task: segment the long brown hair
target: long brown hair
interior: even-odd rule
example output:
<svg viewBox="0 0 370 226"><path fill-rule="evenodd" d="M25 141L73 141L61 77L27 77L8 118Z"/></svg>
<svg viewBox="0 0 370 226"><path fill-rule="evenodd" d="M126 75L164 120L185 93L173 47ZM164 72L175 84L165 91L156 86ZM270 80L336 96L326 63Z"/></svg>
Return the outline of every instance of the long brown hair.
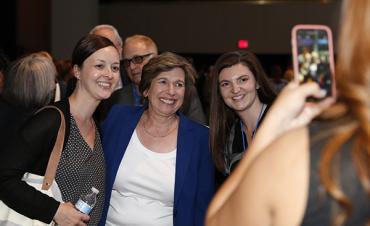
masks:
<svg viewBox="0 0 370 226"><path fill-rule="evenodd" d="M209 121L210 127L210 143L212 151L212 155L215 165L220 171L224 171L225 167L224 154L224 150L227 143L228 136L230 133L232 125L238 117L235 112L224 103L219 88L219 74L224 69L240 63L248 67L255 77L256 82L259 86L257 93L258 97L262 103L271 104L276 96L276 92L263 69L263 68L258 59L252 52L245 50L239 50L225 53L218 58L211 73L211 90L210 113L210 117Z"/></svg>
<svg viewBox="0 0 370 226"><path fill-rule="evenodd" d="M335 164L333 160L335 155L343 149L340 149L344 143L350 139L353 139L352 154L352 159L356 169L357 175L366 192L370 195L370 107L370 13L370 1L364 0L349 0L343 2L342 11L342 24L339 42L339 50L337 66L337 78L338 100L339 104L343 105L346 111L346 115L350 120L327 144L324 148L320 164L320 175L321 181L327 191L339 204L342 208L340 213L334 216L332 225L343 225L351 213L352 209L351 203L338 184L338 179L331 172Z"/></svg>

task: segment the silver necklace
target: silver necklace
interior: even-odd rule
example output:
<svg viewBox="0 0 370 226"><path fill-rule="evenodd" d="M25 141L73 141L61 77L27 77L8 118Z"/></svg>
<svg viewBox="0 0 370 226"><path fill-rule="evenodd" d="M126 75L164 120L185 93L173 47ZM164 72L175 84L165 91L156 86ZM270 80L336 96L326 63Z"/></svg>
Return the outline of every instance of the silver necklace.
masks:
<svg viewBox="0 0 370 226"><path fill-rule="evenodd" d="M150 132L146 129L145 124L144 122L140 123L142 124L141 127L143 128L144 132L148 134L149 136L157 138L161 138L166 137L172 133L177 127L177 125L172 129L167 132L166 134L162 135L155 135Z"/></svg>

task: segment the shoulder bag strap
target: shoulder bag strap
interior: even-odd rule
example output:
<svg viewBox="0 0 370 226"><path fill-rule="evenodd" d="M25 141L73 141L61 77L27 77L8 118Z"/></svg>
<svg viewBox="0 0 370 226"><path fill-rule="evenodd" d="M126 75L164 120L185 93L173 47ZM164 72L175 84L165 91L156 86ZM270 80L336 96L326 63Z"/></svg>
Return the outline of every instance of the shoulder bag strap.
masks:
<svg viewBox="0 0 370 226"><path fill-rule="evenodd" d="M59 162L63 147L65 134L65 119L63 114L60 109L54 106L50 105L51 106L46 106L37 111L38 112L42 111L44 109L48 108L52 108L56 109L60 113L61 119L61 121L57 136L57 138L50 156L44 178L42 186L42 190L48 190L52 184L54 180L56 173L57 167Z"/></svg>

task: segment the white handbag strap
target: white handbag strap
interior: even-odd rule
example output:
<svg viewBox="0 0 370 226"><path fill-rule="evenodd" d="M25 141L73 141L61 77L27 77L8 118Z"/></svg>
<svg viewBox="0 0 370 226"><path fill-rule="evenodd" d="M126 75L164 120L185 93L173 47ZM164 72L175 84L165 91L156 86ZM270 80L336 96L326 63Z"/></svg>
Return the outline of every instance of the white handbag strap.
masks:
<svg viewBox="0 0 370 226"><path fill-rule="evenodd" d="M56 109L60 113L61 119L61 121L57 136L57 138L50 156L44 177L43 183L42 186L42 190L48 190L52 184L54 180L56 173L57 167L59 162L63 147L65 134L65 120L64 115L60 109L54 106L50 105L44 107L37 111L38 112L42 111L44 109L48 108L52 108Z"/></svg>

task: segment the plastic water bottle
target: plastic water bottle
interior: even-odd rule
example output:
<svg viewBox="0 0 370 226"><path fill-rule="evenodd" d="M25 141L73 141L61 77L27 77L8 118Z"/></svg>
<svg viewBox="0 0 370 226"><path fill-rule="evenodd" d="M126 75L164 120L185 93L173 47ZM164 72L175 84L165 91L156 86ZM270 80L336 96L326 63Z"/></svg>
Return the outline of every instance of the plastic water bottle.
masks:
<svg viewBox="0 0 370 226"><path fill-rule="evenodd" d="M97 195L99 192L99 190L94 187L92 187L90 193L83 195L82 195L75 205L76 209L83 213L88 214L91 212L94 207L96 203L96 199Z"/></svg>

